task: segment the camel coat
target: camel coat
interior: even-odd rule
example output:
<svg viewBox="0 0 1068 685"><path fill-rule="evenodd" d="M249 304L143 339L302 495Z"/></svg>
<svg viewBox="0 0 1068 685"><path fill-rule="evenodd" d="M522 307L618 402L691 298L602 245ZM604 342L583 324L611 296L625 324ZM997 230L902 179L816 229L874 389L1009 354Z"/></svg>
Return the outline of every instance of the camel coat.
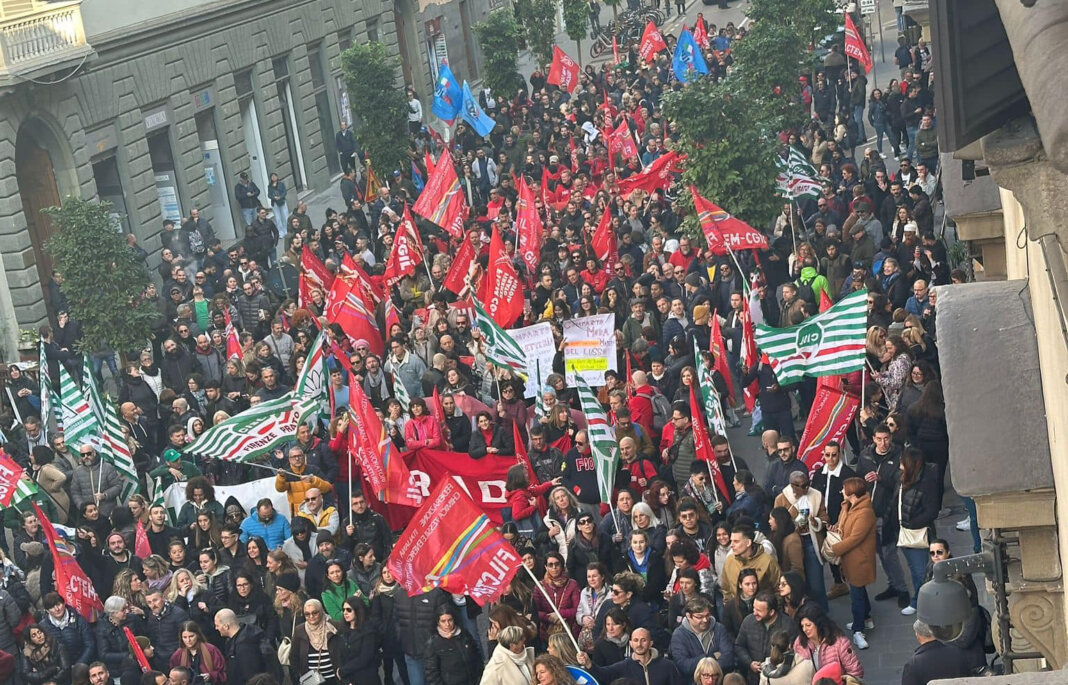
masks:
<svg viewBox="0 0 1068 685"><path fill-rule="evenodd" d="M36 481L41 490L46 492L56 505L58 515L56 523L66 524L70 516L70 500L64 488L69 478L57 467L51 464L44 464L37 473Z"/></svg>
<svg viewBox="0 0 1068 685"><path fill-rule="evenodd" d="M844 578L853 586L866 586L876 581L876 562L877 554L876 531L876 519L869 494L863 493L854 506L844 502L838 525L843 539L833 546L833 551L841 560L841 570Z"/></svg>
<svg viewBox="0 0 1068 685"><path fill-rule="evenodd" d="M826 528L829 523L829 517L823 495L820 491L810 487L807 494L812 509L810 513L810 530L812 534L812 539L817 556L823 561L821 550L826 534ZM774 501L774 507L782 507L787 509L791 517L796 519L799 513L796 507L796 499L791 486L787 484ZM798 531L799 537L802 532ZM811 522L814 517L815 522Z"/></svg>

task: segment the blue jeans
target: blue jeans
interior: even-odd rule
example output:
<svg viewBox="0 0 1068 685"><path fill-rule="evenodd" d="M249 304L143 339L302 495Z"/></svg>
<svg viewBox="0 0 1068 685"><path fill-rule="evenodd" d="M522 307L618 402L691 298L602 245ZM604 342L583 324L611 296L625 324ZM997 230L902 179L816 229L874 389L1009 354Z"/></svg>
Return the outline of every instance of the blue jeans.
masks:
<svg viewBox="0 0 1068 685"><path fill-rule="evenodd" d="M918 130L918 126L911 127L906 125L906 133L908 141L907 157L914 163L918 161L915 157L915 140Z"/></svg>
<svg viewBox="0 0 1068 685"><path fill-rule="evenodd" d="M405 654L404 658L407 669L408 677L408 682L412 685L426 685L424 665L422 659Z"/></svg>
<svg viewBox="0 0 1068 685"><path fill-rule="evenodd" d="M886 124L878 125L880 124L874 124L877 140L877 151L882 155L883 145L883 140L884 136L889 136L887 126Z"/></svg>
<svg viewBox="0 0 1068 685"><path fill-rule="evenodd" d="M241 213L245 222L245 225L248 226L256 219L257 213L257 208L241 208Z"/></svg>
<svg viewBox="0 0 1068 685"><path fill-rule="evenodd" d="M91 360L94 376L98 384L102 385L103 381L102 376L102 369L105 361L113 378L118 386L120 377L114 352L103 356L96 354L91 355Z"/></svg>
<svg viewBox="0 0 1068 685"><path fill-rule="evenodd" d="M910 572L913 588L911 606L915 608L917 604L918 591L920 587L924 582L926 567L929 556L929 552L927 548L910 548L902 547L901 550L904 555Z"/></svg>
<svg viewBox="0 0 1068 685"><path fill-rule="evenodd" d="M886 540L883 532L885 528L884 519L877 519L877 528L878 550L881 563L888 579L888 585L898 593L907 591L903 570L897 552L896 538L890 540Z"/></svg>
<svg viewBox="0 0 1068 685"><path fill-rule="evenodd" d="M962 501L967 511L971 525L970 529L973 545L973 552L978 553L982 551L981 539L977 519L977 514L975 502L972 498L966 497L961 497Z"/></svg>
<svg viewBox="0 0 1068 685"><path fill-rule="evenodd" d="M866 141L868 137L864 125L864 119L863 115L864 109L864 105L858 105L853 107L853 117L857 124L858 136L858 143L861 142Z"/></svg>
<svg viewBox="0 0 1068 685"><path fill-rule="evenodd" d="M806 582L810 595L814 601L826 610L828 609L823 564L815 548L813 539L811 535L802 535L803 558Z"/></svg>
<svg viewBox="0 0 1068 685"><path fill-rule="evenodd" d="M865 586L855 586L850 584L849 588L854 632L864 632L865 621L871 614L871 603Z"/></svg>

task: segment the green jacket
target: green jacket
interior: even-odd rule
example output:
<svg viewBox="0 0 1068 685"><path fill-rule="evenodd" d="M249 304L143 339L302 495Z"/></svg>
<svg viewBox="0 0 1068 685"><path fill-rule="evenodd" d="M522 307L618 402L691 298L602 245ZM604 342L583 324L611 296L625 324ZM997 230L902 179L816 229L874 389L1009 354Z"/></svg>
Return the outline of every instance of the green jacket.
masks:
<svg viewBox="0 0 1068 685"><path fill-rule="evenodd" d="M325 610L329 617L337 621L343 621L342 605L346 600L359 592L359 586L347 576L342 585L337 585L329 580L325 581L325 586L321 599ZM368 600L361 595L361 599L367 604Z"/></svg>
<svg viewBox="0 0 1068 685"><path fill-rule="evenodd" d="M165 462L148 473L153 478L160 478L161 486L164 490L177 481L171 472L169 466L170 462ZM191 478L196 476L203 475L195 465L181 459L176 462L183 476L182 480L187 481Z"/></svg>
<svg viewBox="0 0 1068 685"><path fill-rule="evenodd" d="M919 129L916 134L915 141L915 148L918 155L922 158L929 158L936 157L939 153L937 133L933 127L929 129Z"/></svg>
<svg viewBox="0 0 1068 685"><path fill-rule="evenodd" d="M814 267L803 267L799 278L795 284L800 288L802 283L808 284L812 289L815 300L815 304L819 304L821 300L820 292L825 292L830 300L833 302L834 298L827 280L823 275L819 274Z"/></svg>

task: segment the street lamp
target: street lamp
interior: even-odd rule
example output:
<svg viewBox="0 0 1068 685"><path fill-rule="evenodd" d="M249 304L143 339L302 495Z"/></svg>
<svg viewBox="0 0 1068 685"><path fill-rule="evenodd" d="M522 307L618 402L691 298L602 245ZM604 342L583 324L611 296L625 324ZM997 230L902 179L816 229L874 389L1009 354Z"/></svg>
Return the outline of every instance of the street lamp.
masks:
<svg viewBox="0 0 1068 685"><path fill-rule="evenodd" d="M930 627L935 638L943 642L950 642L960 637L965 623L971 618L973 611L971 601L965 588L962 584L950 578L951 575L981 572L987 575L993 575L997 567L996 547L987 543L983 552L939 561L934 565L932 580L921 586L917 599L917 618Z"/></svg>

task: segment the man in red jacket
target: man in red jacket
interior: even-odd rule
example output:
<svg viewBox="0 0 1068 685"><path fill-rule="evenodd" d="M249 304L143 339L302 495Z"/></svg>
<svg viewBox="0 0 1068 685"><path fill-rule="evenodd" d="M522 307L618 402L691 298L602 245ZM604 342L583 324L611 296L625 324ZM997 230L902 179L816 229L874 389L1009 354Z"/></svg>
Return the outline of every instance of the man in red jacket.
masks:
<svg viewBox="0 0 1068 685"><path fill-rule="evenodd" d="M649 435L653 435L653 417L654 413L652 399L657 391L649 384L647 374L643 371L639 370L632 373L632 381L634 385L634 394L627 403L631 413L632 420L643 427Z"/></svg>

